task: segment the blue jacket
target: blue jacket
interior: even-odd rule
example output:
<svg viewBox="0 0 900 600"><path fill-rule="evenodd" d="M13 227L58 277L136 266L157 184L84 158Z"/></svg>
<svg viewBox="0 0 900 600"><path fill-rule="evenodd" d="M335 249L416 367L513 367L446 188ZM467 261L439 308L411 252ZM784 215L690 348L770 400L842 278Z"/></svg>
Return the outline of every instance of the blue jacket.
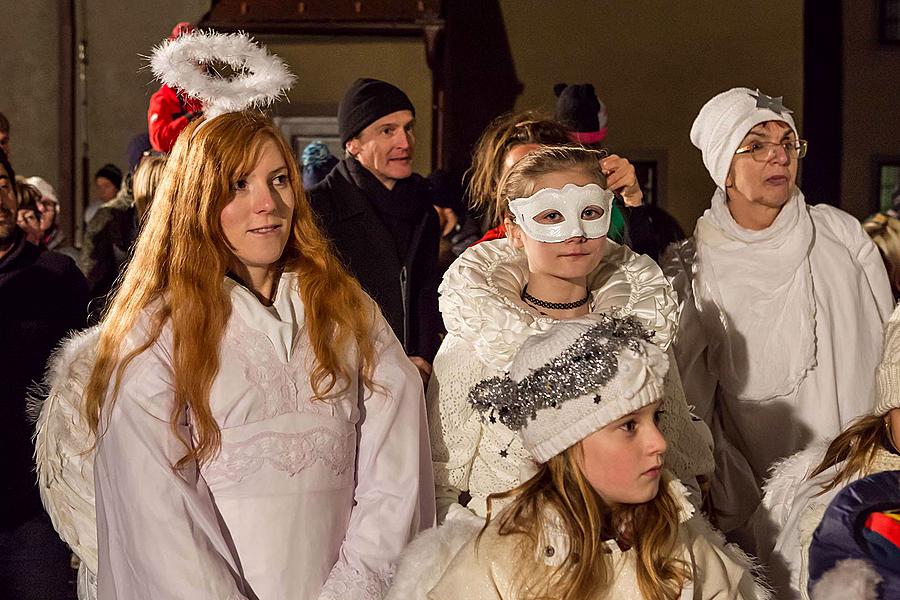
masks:
<svg viewBox="0 0 900 600"><path fill-rule="evenodd" d="M900 471L887 471L871 475L849 484L831 502L814 534L809 551L809 580L808 589L810 593L819 579L839 561L847 559L866 560L883 579L878 590L880 599L900 599L900 548L895 548L898 552L884 552L884 545L872 543L871 538L866 539L866 519L870 513L900 508Z"/></svg>

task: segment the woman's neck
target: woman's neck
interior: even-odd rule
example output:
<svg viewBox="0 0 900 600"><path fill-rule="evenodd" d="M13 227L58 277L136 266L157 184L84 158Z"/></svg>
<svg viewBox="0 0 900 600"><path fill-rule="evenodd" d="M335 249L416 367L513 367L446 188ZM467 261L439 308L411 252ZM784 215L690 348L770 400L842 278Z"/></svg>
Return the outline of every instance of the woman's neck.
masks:
<svg viewBox="0 0 900 600"><path fill-rule="evenodd" d="M528 295L536 299L547 303L560 304L576 303L584 300L589 293L587 289L587 277L582 277L571 279L560 278L538 273L529 273L527 288ZM561 320L577 318L589 314L591 308L589 300L577 307L560 309L544 307L525 299L527 304L542 314Z"/></svg>
<svg viewBox="0 0 900 600"><path fill-rule="evenodd" d="M263 267L249 267L243 264L238 265L233 265L232 271L237 277L257 298L264 306L272 306L275 293L276 280L281 272L281 268L274 265Z"/></svg>
<svg viewBox="0 0 900 600"><path fill-rule="evenodd" d="M782 210L783 206L767 206L760 203L754 203L738 193L727 193L727 207L734 221L742 228L753 231L760 231L766 229L772 225Z"/></svg>

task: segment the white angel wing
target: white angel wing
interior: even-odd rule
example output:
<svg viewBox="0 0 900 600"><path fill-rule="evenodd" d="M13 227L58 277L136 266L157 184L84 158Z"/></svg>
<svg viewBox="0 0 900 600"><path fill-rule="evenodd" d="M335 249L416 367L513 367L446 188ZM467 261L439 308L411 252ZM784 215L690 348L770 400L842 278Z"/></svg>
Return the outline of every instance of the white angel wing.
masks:
<svg viewBox="0 0 900 600"><path fill-rule="evenodd" d="M85 420L82 410L83 391L93 368L94 355L99 329L95 327L70 338L56 351L50 361L45 383L50 393L42 403L37 420L35 439L38 483L43 504L59 534L92 573L96 573L98 561L93 463L94 456L93 447L94 438Z"/></svg>

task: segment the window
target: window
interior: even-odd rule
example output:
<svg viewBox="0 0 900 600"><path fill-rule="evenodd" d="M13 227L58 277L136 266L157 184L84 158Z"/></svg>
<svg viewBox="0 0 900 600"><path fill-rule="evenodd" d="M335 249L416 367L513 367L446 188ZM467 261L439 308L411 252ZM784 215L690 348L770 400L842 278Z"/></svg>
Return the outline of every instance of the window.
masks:
<svg viewBox="0 0 900 600"><path fill-rule="evenodd" d="M893 162L879 161L878 168L878 182L879 204L880 211L883 212L893 208L895 203L894 198L897 197L897 204L900 204L900 160Z"/></svg>
<svg viewBox="0 0 900 600"><path fill-rule="evenodd" d="M332 154L339 159L343 158L343 150L340 143L337 120L337 116L283 116L274 118L275 125L281 129L283 135L290 141L296 157L299 160L305 147L314 140L321 140L328 146Z"/></svg>
<svg viewBox="0 0 900 600"><path fill-rule="evenodd" d="M644 195L643 199L643 203L649 205L659 205L658 165L656 160L633 160L632 163L635 169L635 173Z"/></svg>

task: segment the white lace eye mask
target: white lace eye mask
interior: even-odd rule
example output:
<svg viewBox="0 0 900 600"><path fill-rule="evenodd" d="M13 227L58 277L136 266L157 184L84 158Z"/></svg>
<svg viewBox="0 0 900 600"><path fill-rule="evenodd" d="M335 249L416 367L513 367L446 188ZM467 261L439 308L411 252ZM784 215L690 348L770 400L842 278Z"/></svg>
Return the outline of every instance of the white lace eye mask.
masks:
<svg viewBox="0 0 900 600"><path fill-rule="evenodd" d="M604 237L608 233L611 217L611 210L614 194L594 183L581 186L569 183L561 189L545 188L528 197L515 199L509 202L509 208L515 217L516 224L522 228L529 237L541 242L558 243L574 237L582 237L590 239ZM536 219L540 214L549 210L559 213L562 219L554 223L540 223ZM599 207L602 211L602 217L589 219L584 216L585 209L589 207Z"/></svg>

